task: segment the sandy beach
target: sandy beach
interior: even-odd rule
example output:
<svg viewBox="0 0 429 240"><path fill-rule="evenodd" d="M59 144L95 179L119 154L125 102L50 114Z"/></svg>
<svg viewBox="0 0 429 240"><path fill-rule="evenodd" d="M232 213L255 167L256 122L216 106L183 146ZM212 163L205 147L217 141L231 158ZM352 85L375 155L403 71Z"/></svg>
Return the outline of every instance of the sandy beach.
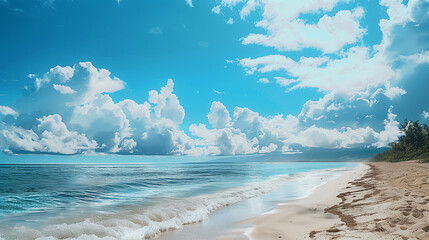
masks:
<svg viewBox="0 0 429 240"><path fill-rule="evenodd" d="M429 239L429 165L413 161L398 163L367 163L323 185L306 198L283 203L270 212L252 219L247 220L243 223L252 224L253 228L247 233L249 238L258 240L277 239L401 239Z"/></svg>

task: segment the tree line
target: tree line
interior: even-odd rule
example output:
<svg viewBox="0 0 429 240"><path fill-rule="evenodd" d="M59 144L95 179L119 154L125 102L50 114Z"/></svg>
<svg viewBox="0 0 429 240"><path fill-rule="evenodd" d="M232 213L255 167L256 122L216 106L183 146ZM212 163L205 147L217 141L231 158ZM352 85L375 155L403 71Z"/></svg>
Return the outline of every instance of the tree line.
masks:
<svg viewBox="0 0 429 240"><path fill-rule="evenodd" d="M395 162L411 160L419 160L422 162L429 162L429 128L427 124L405 119L403 123L400 125L400 129L403 135L399 137L397 142L388 143L391 148L384 152L378 154L371 160L378 161L384 161Z"/></svg>

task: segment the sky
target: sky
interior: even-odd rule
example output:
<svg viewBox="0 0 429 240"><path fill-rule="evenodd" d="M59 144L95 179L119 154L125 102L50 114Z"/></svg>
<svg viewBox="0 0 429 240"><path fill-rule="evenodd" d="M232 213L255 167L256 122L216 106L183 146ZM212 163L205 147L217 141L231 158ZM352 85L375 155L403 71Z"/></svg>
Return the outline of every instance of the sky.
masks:
<svg viewBox="0 0 429 240"><path fill-rule="evenodd" d="M400 135L399 125L405 118L427 122L429 118L429 1L369 0L356 1L348 0L223 0L219 1L187 0L92 0L0 0L0 146L2 159L29 158L49 155L82 156L163 155L204 156L237 155L272 153L293 154L309 148L362 149L384 148Z"/></svg>

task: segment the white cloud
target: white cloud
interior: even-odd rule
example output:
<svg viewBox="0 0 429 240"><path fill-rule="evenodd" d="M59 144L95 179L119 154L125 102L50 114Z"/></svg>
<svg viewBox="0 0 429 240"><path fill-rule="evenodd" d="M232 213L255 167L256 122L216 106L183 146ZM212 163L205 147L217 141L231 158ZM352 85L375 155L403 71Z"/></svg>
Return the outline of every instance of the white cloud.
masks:
<svg viewBox="0 0 429 240"><path fill-rule="evenodd" d="M74 73L73 68L72 68L68 66L64 67L57 66L55 67L50 69L50 71L45 76L49 78L57 78L60 83L64 83L68 81L72 78Z"/></svg>
<svg viewBox="0 0 429 240"><path fill-rule="evenodd" d="M217 102L212 105L214 110L208 115L209 119L213 119L213 113L217 113L216 120L221 119L222 124L218 124L215 129L209 129L203 124L195 125L194 123L190 128L191 133L200 139L195 140L195 144L204 147L198 150L203 153L209 155L221 154L226 155L242 154L261 153L265 153L280 150L279 146L283 145L282 140L290 135L292 131L295 131L298 124L297 119L290 115L284 118L280 115L270 118L265 118L247 108L234 108L233 121L230 120L228 112L221 103Z"/></svg>
<svg viewBox="0 0 429 240"><path fill-rule="evenodd" d="M0 131L0 138L3 138L5 143L3 150L8 153L26 153L30 152L37 153L74 154L81 153L90 151L94 151L97 147L97 142L93 140L89 140L84 134L79 134L74 131L70 131L62 120L61 116L57 114L53 115L45 116L36 120L40 123L33 129L26 130L20 127L8 126Z"/></svg>
<svg viewBox="0 0 429 240"><path fill-rule="evenodd" d="M382 19L379 24L383 35L381 44L369 46L360 42L366 31L359 23L364 14L364 10L352 2L345 10L341 4L350 1L315 1L309 0L292 2L282 1L244 1L240 13L247 7L253 9L243 14L242 19L252 12L259 14L259 7L262 14L256 26L267 31L260 33L248 33L243 39L243 43L257 43L267 46L271 46L281 51L288 50L300 50L304 48L313 48L322 50L322 54L312 53L308 58L306 52L299 60L290 54L276 54L254 58L249 57L239 60L239 64L244 68L247 74L258 72L258 76L265 78L264 73L280 76L276 80L279 85L288 88L286 92L302 88L314 88L326 96L316 101L309 101L304 105L299 118L309 124L315 121L335 123L343 126L375 125L364 121L358 122L360 117L371 115L380 120L380 115L372 112L387 109L389 100L411 98L405 95L409 92L401 80L402 76L411 75L419 65L422 73L423 64L429 63L427 35L421 33L427 32L427 6L421 1L384 0L379 3L387 8L389 19ZM352 114L355 107L355 121L342 114ZM324 44L327 35L335 39ZM362 106L362 102L366 102L370 108ZM332 11L338 7L344 10ZM407 36L407 41L403 41L403 36ZM225 7L232 7L239 4L233 4ZM422 78L425 72L416 78Z"/></svg>
<svg viewBox="0 0 429 240"><path fill-rule="evenodd" d="M74 69L71 67L67 66L65 67L57 66L55 67L50 69L49 72L45 73L42 77L37 77L37 75L33 74L29 74L28 77L34 79L35 79L35 89L36 91L40 89L43 85L48 83L50 82L65 83L70 80L73 76L74 74Z"/></svg>
<svg viewBox="0 0 429 240"><path fill-rule="evenodd" d="M193 135L203 139L202 141L197 142L197 144L201 144L212 147L211 149L214 153L207 153L210 155L218 154L225 155L248 154L256 153L258 151L257 147L258 143L256 138L248 140L247 136L238 129L233 128L211 129L207 129L204 124L195 125L195 124L190 126L190 130Z"/></svg>
<svg viewBox="0 0 429 240"><path fill-rule="evenodd" d="M29 77L35 79L35 84L34 88L28 87L32 94L34 94L49 83L55 84L54 89L63 94L69 94L77 90L80 95L75 97L80 99L82 94L83 96L82 103L89 101L96 95L102 93L112 93L124 88L124 82L115 77L111 78L109 70L96 68L89 62L81 62L72 67L68 66L64 67L57 66L51 69L40 78L33 74L30 74Z"/></svg>
<svg viewBox="0 0 429 240"><path fill-rule="evenodd" d="M260 149L259 153L269 153L274 151L277 150L278 146L276 144L272 143L270 144L268 145L270 146L264 146Z"/></svg>
<svg viewBox="0 0 429 240"><path fill-rule="evenodd" d="M395 99L413 98L409 94L422 88L427 77L427 64L429 63L428 38L426 33L428 29L428 5L421 1L384 0L379 3L386 7L389 18L379 22L383 37L380 44L369 46L365 43L360 42L366 31L359 23L364 14L364 10L356 6L351 10L331 11L338 5L350 1L309 1L227 1L220 6L232 8L243 3L239 16L243 19L260 7L262 11L261 20L255 24L267 32L251 33L242 38L243 44L259 44L273 47L280 51L300 50L306 48L320 49L322 53L317 56L317 52L307 57L305 51L301 59L296 59L290 54L276 54L254 58L249 57L239 60L239 64L245 69L246 73L261 76L259 82L268 82L265 73L275 74L280 77L274 78L281 87L288 87L288 91L304 88L312 88L324 94L320 99L307 101L296 119L294 130L277 129L267 132L270 120L254 112L238 108L234 110L233 124L226 128L233 128L246 135L248 140L255 138L259 141L254 147L260 152L269 147L268 141L276 145L278 149L290 149L289 144L299 144L312 147L379 147L386 146L388 142L395 141L400 134L396 117L390 104L405 105ZM425 117L427 113L420 107L417 112ZM383 120L382 112L387 111L388 118ZM402 77L410 76L408 82L403 82ZM247 114L246 121L236 120ZM416 108L408 104L402 108ZM414 70L419 70L419 75L413 75ZM236 116L238 112L243 112L242 116ZM235 122L247 123L241 126Z"/></svg>
<svg viewBox="0 0 429 240"><path fill-rule="evenodd" d="M327 94L317 101L308 101L298 117L278 115L265 117L247 108L235 107L232 116L221 102L214 101L207 116L212 129L203 124L194 124L189 128L194 140L179 128L185 116L185 111L174 92L174 82L170 78L160 91L153 90L149 92L148 102L138 103L128 98L116 103L107 92L113 92L122 88L125 84L120 80L111 76L109 71L95 68L89 63L74 66L67 77L58 77L65 75L47 74L43 76L44 80L40 87L17 101L17 111L1 105L0 110L3 115L11 115L16 118L0 125L0 143L3 151L12 154L30 153L77 154L94 152L124 154L158 154L225 155L296 151L291 145L298 144L309 147L353 147L384 146L390 141L394 141L398 134L396 116L389 108L388 117L384 122L384 130L378 132L369 127L324 128L315 124L308 127L301 121L307 119L320 119L324 112L337 112L345 108L344 103L337 101L336 93ZM51 84L69 87L76 90L74 94L61 94ZM303 59L297 64L318 65L326 59ZM108 86L97 86L106 82Z"/></svg>
<svg viewBox="0 0 429 240"><path fill-rule="evenodd" d="M311 119L318 120L325 116L324 115L325 111L332 105L335 98L335 94L331 93L327 94L323 97L316 101L310 100L307 101L303 106L301 112L299 115L300 119L301 118L305 121L307 121L307 119Z"/></svg>
<svg viewBox="0 0 429 240"><path fill-rule="evenodd" d="M234 19L233 18L229 18L226 22L228 24L234 24Z"/></svg>
<svg viewBox="0 0 429 240"><path fill-rule="evenodd" d="M327 107L326 110L327 112L338 111L344 108L343 104L339 103L335 104L337 103L333 103Z"/></svg>
<svg viewBox="0 0 429 240"><path fill-rule="evenodd" d="M347 128L344 130L333 129L319 128L314 125L300 132L295 136L289 140L284 141L287 143L297 143L303 146L308 147L337 148L343 148L355 146L357 147L359 143L362 144L371 141L375 141L374 132L370 127L357 129Z"/></svg>
<svg viewBox="0 0 429 240"><path fill-rule="evenodd" d="M361 127L325 128L312 125L308 127L303 126L296 117L289 115L285 118L280 115L268 118L263 117L249 109L236 107L234 110L233 119L229 119L229 115L225 107L219 102L215 102L212 106L212 110L208 115L210 123L215 122L219 119L223 119L223 124L214 127L214 129L208 129L206 125L202 124L190 126L190 130L193 135L199 138L194 143L199 146L203 146L197 151L208 155L219 154L226 155L260 153L264 153L276 151L285 152L297 151L289 146L298 144L305 147L341 148L364 147L374 146L375 147L385 147L390 142L395 141L400 134L398 127L398 123L395 119L396 115L392 113L392 106L388 111L388 117L383 121L384 129L378 132L369 127ZM336 111L342 108L341 104L334 105L330 104L331 111ZM217 113L216 117L216 121L210 120L214 112Z"/></svg>
<svg viewBox="0 0 429 240"><path fill-rule="evenodd" d="M174 83L172 79L168 79L167 85L161 88L161 90L158 94L158 92L152 89L149 93L149 102L155 105L154 109L155 115L159 118L166 118L171 120L177 124L181 124L185 116L185 112L183 107L181 106L177 96L171 92L173 92Z"/></svg>
<svg viewBox="0 0 429 240"><path fill-rule="evenodd" d="M220 5L216 5L218 6L213 7L211 11L216 14L219 14L221 10Z"/></svg>
<svg viewBox="0 0 429 240"><path fill-rule="evenodd" d="M170 78L166 84L159 92L154 90L150 91L148 101L140 104L130 99L126 99L117 103L107 94L124 88L124 83L116 77L110 77L110 72L103 69L97 69L90 63L81 63L71 67L59 67L52 69L42 77L43 81L34 80L40 83L38 88L34 87L29 95L21 97L16 104L17 109L22 113L23 117L10 108L1 106L2 114L13 115L17 120L0 125L0 141L2 149L9 153L33 153L74 154L90 152L116 153L123 154L183 154L193 148L192 141L179 127L185 117L185 112L173 90L174 84ZM66 70L69 74L59 74Z"/></svg>
<svg viewBox="0 0 429 240"><path fill-rule="evenodd" d="M69 124L90 136L100 144L101 151L105 151L107 152L111 151L117 147L118 143L114 141L117 133L121 140L131 135L130 122L125 115L118 104L115 104L109 95L97 95L92 101L80 106L75 106Z"/></svg>
<svg viewBox="0 0 429 240"><path fill-rule="evenodd" d="M407 56L402 56L398 57L402 60L406 60L405 61L414 63L418 64L429 63L429 51L422 51L424 52L417 53Z"/></svg>
<svg viewBox="0 0 429 240"><path fill-rule="evenodd" d="M212 126L214 128L224 128L230 125L231 118L228 111L224 105L220 102L216 101L213 101L211 106L209 114L207 116L209 122Z"/></svg>
<svg viewBox="0 0 429 240"><path fill-rule="evenodd" d="M360 7L352 11L344 10L338 12L332 17L325 15L321 18L317 24L309 24L300 19L286 20L288 19L274 17L266 18L256 25L267 30L269 34L250 34L241 40L243 44L258 44L275 48L282 51L299 50L306 48L315 48L327 53L331 53L337 51L347 44L355 43L364 36L365 31L360 25L359 20L363 15L363 11ZM283 14L280 12L276 12L277 16Z"/></svg>
<svg viewBox="0 0 429 240"><path fill-rule="evenodd" d="M133 121L140 121L143 123L150 121L151 115L151 105L147 102L142 103L144 104L139 104L134 101L129 99L126 99L118 103L119 106L127 117L127 119L129 119Z"/></svg>
<svg viewBox="0 0 429 240"><path fill-rule="evenodd" d="M384 147L388 145L388 143L396 141L401 134L402 136L402 134L398 126L399 124L400 123L396 121L396 117L397 115L393 113L393 106L389 106L391 107L388 110L388 117L384 121L385 127L384 125L384 130L379 133L378 136L378 141L372 144L373 146L380 147Z"/></svg>
<svg viewBox="0 0 429 240"><path fill-rule="evenodd" d="M380 54L371 55L369 49L365 47L354 47L343 53L341 57L337 59L331 59L324 57L301 57L299 61L295 61L282 55L270 55L254 59L248 58L241 59L240 63L250 75L256 71L263 73L282 70L297 79L297 83L291 88L293 89L309 87L328 92L332 91L347 95L352 95L370 88L374 88L379 86L388 84L389 80L395 77L395 73L391 68L384 57Z"/></svg>
<svg viewBox="0 0 429 240"><path fill-rule="evenodd" d="M19 115L18 112L17 112L11 108L6 106L1 106L0 104L0 114L1 114L5 116L10 115L16 118Z"/></svg>
<svg viewBox="0 0 429 240"><path fill-rule="evenodd" d="M237 128L244 132L248 135L252 135L252 137L256 136L257 135L253 132L256 130L256 131L260 130L262 126L262 122L260 117L258 113L251 110L247 108L236 107L235 106L233 115L234 119L233 123L233 127Z"/></svg>
<svg viewBox="0 0 429 240"><path fill-rule="evenodd" d="M112 93L124 89L124 82L116 77L111 78L110 75L111 74L108 70L104 69L98 69L93 66L91 62L82 62L74 66L76 72L83 70L89 72L89 80L88 84L89 84L88 90L84 98L84 101L88 101L95 97L97 94L106 93Z"/></svg>
<svg viewBox="0 0 429 240"><path fill-rule="evenodd" d="M293 83L294 83L299 81L295 79L289 79L282 77L275 77L276 81L276 83L283 87L286 87Z"/></svg>
<svg viewBox="0 0 429 240"><path fill-rule="evenodd" d="M352 128L349 127L340 129L329 129L318 127L314 125L299 132L294 137L285 140L285 143L291 144L296 143L309 147L340 148L363 147L367 146L382 147L386 147L388 143L397 140L401 133L398 127L398 123L395 119L396 115L392 113L392 107L390 107L388 111L388 117L384 121L384 130L377 132L370 127Z"/></svg>
<svg viewBox="0 0 429 240"><path fill-rule="evenodd" d="M333 16L327 14L331 11L340 3L345 3L349 0L322 0L282 1L278 0L270 1L263 1L251 0L243 1L239 0L237 1L222 1L220 6L216 6L216 11L220 13L220 7L227 7L231 8L242 2L245 2L240 11L240 17L244 19L259 7L262 8L262 19L255 24L256 26L264 29L267 33L252 33L242 39L243 44L258 44L273 47L281 51L300 50L304 48L315 48L327 53L337 52L344 46L348 44L352 44L360 40L367 31L360 26L359 20L363 17L364 12L362 8L358 7L352 10L342 10L335 12ZM317 18L316 23L308 20L313 18ZM319 17L315 14L328 13Z"/></svg>
<svg viewBox="0 0 429 240"><path fill-rule="evenodd" d="M222 0L221 3L221 5L226 6L230 8L231 8L241 2L243 2L243 0Z"/></svg>
<svg viewBox="0 0 429 240"><path fill-rule="evenodd" d="M71 88L71 87L63 85L55 84L53 84L53 88L59 92L65 95L68 94L72 94L77 92Z"/></svg>
<svg viewBox="0 0 429 240"><path fill-rule="evenodd" d="M424 111L423 110L422 115L425 119L428 119L429 117L429 112L428 111Z"/></svg>
<svg viewBox="0 0 429 240"><path fill-rule="evenodd" d="M380 45L380 50L387 50L385 49L393 43L391 41L392 37L392 32L394 27L399 25L403 25L407 22L412 21L412 12L415 7L419 1L415 0L408 1L408 5L403 5L402 1L396 0L381 0L380 5L387 7L387 13L389 17L388 19L381 19L379 23L380 28L383 33L383 37L382 42Z"/></svg>
<svg viewBox="0 0 429 240"><path fill-rule="evenodd" d="M260 80L259 78L257 82L259 83L263 83L266 84L271 82L266 78L260 78Z"/></svg>
<svg viewBox="0 0 429 240"><path fill-rule="evenodd" d="M263 73L274 71L291 69L291 68L295 66L295 61L289 58L282 55L269 55L261 57L252 59L253 58L246 58L239 60L239 64L245 68L248 74L252 74L256 71Z"/></svg>
<svg viewBox="0 0 429 240"><path fill-rule="evenodd" d="M251 12L255 11L258 6L260 6L260 1L256 0L248 0L244 6L240 11L240 17L241 19L245 19Z"/></svg>
<svg viewBox="0 0 429 240"><path fill-rule="evenodd" d="M384 91L384 95L388 97L388 98L392 100L393 99L399 96L406 94L406 91L404 89L397 87L391 87L389 88Z"/></svg>

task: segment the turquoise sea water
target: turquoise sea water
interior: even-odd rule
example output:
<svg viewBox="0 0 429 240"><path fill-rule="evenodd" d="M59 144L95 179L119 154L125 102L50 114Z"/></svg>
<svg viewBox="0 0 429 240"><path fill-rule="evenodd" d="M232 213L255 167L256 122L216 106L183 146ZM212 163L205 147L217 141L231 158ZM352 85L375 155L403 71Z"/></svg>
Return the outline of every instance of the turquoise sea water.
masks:
<svg viewBox="0 0 429 240"><path fill-rule="evenodd" d="M0 165L0 239L142 239L155 236L163 231L181 228L185 224L209 220L211 214L231 205L269 193L279 191L292 194L292 198L302 197L315 186L335 176L339 171L355 167L357 163L316 163L289 163L249 162L241 159L238 161L170 162L139 164L96 164ZM321 181L308 181L309 176L320 176ZM302 185L302 189L296 192L297 187ZM293 183L294 188L287 187Z"/></svg>

